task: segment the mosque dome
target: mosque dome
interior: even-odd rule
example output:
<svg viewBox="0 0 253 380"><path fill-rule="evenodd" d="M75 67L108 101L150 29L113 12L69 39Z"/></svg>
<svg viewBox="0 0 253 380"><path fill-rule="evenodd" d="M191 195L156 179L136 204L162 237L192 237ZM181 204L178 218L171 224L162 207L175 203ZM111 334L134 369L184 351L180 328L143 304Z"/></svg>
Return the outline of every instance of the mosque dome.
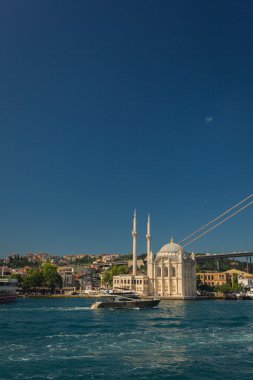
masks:
<svg viewBox="0 0 253 380"><path fill-rule="evenodd" d="M171 239L170 243L166 244L161 248L157 254L158 257L165 256L172 254L185 253L185 251L183 247L178 244L174 243L173 239Z"/></svg>

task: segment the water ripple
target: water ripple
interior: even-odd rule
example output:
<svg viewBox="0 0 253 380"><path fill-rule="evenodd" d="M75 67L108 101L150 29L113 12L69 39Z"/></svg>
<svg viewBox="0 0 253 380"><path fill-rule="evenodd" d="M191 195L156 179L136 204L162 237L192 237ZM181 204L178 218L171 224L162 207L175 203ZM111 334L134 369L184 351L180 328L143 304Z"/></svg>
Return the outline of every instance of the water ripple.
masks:
<svg viewBox="0 0 253 380"><path fill-rule="evenodd" d="M205 301L199 302L163 301L158 309L146 310L109 310L96 312L90 309L91 300L79 299L20 299L16 304L0 306L0 322L1 340L0 351L1 357L0 366L1 380L46 379L119 379L178 379L183 380L214 379L251 380L253 376L252 364L253 350L253 302Z"/></svg>

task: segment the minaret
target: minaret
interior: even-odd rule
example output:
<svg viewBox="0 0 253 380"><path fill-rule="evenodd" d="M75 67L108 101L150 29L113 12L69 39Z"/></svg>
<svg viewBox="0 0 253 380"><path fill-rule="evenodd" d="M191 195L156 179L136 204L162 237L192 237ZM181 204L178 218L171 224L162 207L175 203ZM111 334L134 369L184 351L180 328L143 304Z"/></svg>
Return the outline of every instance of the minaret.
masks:
<svg viewBox="0 0 253 380"><path fill-rule="evenodd" d="M137 267L137 228L136 213L136 209L134 210L133 225L133 229L132 233L133 239L133 273L134 277L136 275Z"/></svg>
<svg viewBox="0 0 253 380"><path fill-rule="evenodd" d="M151 231L150 218L150 214L148 214L147 227L147 232L146 236L147 242L147 273L149 277L152 277L152 268L153 263L152 255L153 257L151 250Z"/></svg>
<svg viewBox="0 0 253 380"><path fill-rule="evenodd" d="M146 237L147 241L147 257L149 258L151 250L151 241L150 226L150 214L148 214L147 229L147 233Z"/></svg>

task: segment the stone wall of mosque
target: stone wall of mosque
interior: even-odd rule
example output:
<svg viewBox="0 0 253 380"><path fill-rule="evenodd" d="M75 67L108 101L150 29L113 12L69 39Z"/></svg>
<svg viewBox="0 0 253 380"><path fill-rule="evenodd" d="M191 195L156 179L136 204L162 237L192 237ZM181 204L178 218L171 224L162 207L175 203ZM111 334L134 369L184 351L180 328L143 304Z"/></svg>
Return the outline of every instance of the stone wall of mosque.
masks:
<svg viewBox="0 0 253 380"><path fill-rule="evenodd" d="M148 263L148 273L154 274L149 279L149 294L155 296L182 298L194 298L196 295L196 286L195 265L195 261L188 255L184 258L182 258L182 255L178 255L174 254L173 257L160 257L152 263Z"/></svg>

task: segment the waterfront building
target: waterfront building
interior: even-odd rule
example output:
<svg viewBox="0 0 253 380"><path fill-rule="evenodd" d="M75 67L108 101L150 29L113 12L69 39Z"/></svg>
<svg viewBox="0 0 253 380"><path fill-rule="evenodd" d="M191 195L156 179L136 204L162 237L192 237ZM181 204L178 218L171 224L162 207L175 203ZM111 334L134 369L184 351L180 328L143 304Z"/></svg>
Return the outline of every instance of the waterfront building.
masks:
<svg viewBox="0 0 253 380"><path fill-rule="evenodd" d="M245 288L253 288L253 275L247 272L234 269L230 270L228 270L227 273L229 273L231 277L231 283L232 281L233 276L237 276L238 280L238 284Z"/></svg>
<svg viewBox="0 0 253 380"><path fill-rule="evenodd" d="M196 274L199 278L201 283L216 287L216 286L228 284L231 285L233 281L233 276L236 276L238 279L238 283L242 285L244 287L253 287L253 280L252 282L253 277L252 274L250 274L246 272L235 269L231 269L223 272L201 272Z"/></svg>
<svg viewBox="0 0 253 380"><path fill-rule="evenodd" d="M111 254L107 253L109 254L103 254L101 257L102 262L105 263L111 263L115 260L119 259L120 255L121 254Z"/></svg>
<svg viewBox="0 0 253 380"><path fill-rule="evenodd" d="M231 277L229 273L225 272L201 272L196 274L199 278L201 283L204 284L211 286L217 286L227 284L231 284Z"/></svg>
<svg viewBox="0 0 253 380"><path fill-rule="evenodd" d="M59 267L58 270L58 274L62 277L63 285L63 289L67 288L71 288L75 286L75 283L74 270L72 267L68 267L64 266L66 267Z"/></svg>
<svg viewBox="0 0 253 380"><path fill-rule="evenodd" d="M115 276L113 278L113 290L123 289L134 290L141 295L160 296L164 298L185 299L192 299L196 297L196 263L194 254L190 254L185 252L184 248L177 244L171 239L170 243L166 244L158 251L156 255L151 251L151 233L150 216L148 216L147 229L147 275L137 274L137 228L136 211L134 211L133 228L132 234L133 238L133 273Z"/></svg>
<svg viewBox="0 0 253 380"><path fill-rule="evenodd" d="M246 278L240 275L238 277L238 282L241 286L245 288L249 288L252 289L253 287L253 275L247 276Z"/></svg>
<svg viewBox="0 0 253 380"><path fill-rule="evenodd" d="M240 276L244 278L246 278L250 276L251 276L253 275L249 273L241 270L235 269L232 269L228 270L224 273L228 273L232 279L233 275L237 275L238 277Z"/></svg>
<svg viewBox="0 0 253 380"><path fill-rule="evenodd" d="M149 293L149 281L148 276L144 275L138 275L128 274L124 274L122 275L118 275L113 277L113 288L115 291L120 290L131 290L136 292L139 294L144 295L148 295Z"/></svg>

